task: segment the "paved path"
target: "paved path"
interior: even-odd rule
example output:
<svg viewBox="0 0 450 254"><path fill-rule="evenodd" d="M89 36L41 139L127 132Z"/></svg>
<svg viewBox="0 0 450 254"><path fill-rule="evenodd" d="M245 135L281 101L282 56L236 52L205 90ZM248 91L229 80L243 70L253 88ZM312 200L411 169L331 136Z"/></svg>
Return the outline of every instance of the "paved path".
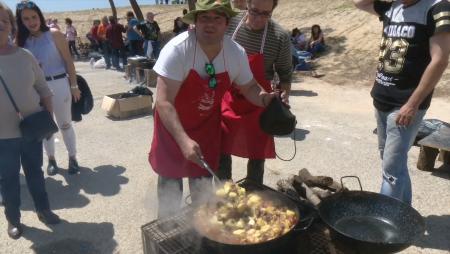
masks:
<svg viewBox="0 0 450 254"><path fill-rule="evenodd" d="M48 227L39 222L33 210L33 205L25 185L22 185L22 222L26 225L23 237L16 241L9 239L6 233L6 222L4 218L0 218L0 253L10 254L39 253L86 254L97 253L103 254L116 253L131 254L142 253L140 226L155 219L156 198L155 191L156 177L148 165L147 158L152 132L152 115L121 121L113 121L107 118L101 108L102 95L125 91L132 88L122 77L123 73L101 70L91 70L87 63L77 63L77 70L88 80L95 98L95 109L76 127L81 175L69 176L66 170L54 177L47 177L46 181L52 207L65 221L57 226ZM381 180L376 138L372 133L375 124L368 88L345 87L333 86L318 80L308 78L294 85L291 103L299 121L296 132L297 146L297 155L291 163L274 160L267 162L266 184L272 185L279 179L306 167L314 174L330 175L337 178L344 175L359 175L366 190L378 191ZM432 173L419 171L414 167L418 154L418 148L412 148L410 162L414 193L413 204L425 218L428 226L428 236L402 253L448 253L450 249L450 172L442 170ZM427 116L450 122L450 103L435 99ZM276 139L278 154L288 158L293 152L293 141L288 138ZM57 145L57 161L62 168L67 168L67 157L61 140ZM233 164L236 171L235 180L244 176L245 160L235 158Z"/></svg>

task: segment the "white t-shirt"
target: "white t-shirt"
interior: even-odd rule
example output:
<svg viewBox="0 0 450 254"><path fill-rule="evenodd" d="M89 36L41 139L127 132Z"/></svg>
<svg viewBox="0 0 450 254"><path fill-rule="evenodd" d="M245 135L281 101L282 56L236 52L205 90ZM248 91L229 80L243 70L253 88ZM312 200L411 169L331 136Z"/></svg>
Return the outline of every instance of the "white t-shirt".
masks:
<svg viewBox="0 0 450 254"><path fill-rule="evenodd" d="M171 40L164 46L154 67L153 70L161 76L181 82L185 80L194 65L194 68L201 77L206 79L208 76L205 70L205 64L209 62L208 58L196 41L195 31L188 31L182 33ZM248 83L253 79L253 75L251 71L245 51L240 45L233 41L228 36L224 36L222 51L218 54L212 62L214 66L216 74L222 73L227 71L231 81L237 85L244 85ZM194 52L195 54L195 64L194 61Z"/></svg>

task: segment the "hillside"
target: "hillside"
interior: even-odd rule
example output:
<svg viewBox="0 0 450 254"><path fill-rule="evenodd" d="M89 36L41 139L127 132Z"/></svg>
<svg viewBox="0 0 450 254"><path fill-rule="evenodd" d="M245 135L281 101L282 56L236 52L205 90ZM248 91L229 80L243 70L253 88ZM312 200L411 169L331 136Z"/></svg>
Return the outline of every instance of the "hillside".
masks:
<svg viewBox="0 0 450 254"><path fill-rule="evenodd" d="M326 36L326 43L330 46L330 50L316 62L319 72L325 74L322 79L336 85L368 86L372 84L376 65L377 49L381 32L381 25L377 18L357 10L353 6L350 0L316 0L312 1L302 0L280 0L279 4L274 13L273 18L289 31L296 27L309 34L309 28L314 24L320 24ZM49 13L45 16L59 18L61 24L65 17L71 17L80 34L86 34L92 24L92 20L112 13L109 9L96 9L98 10L81 11L73 12ZM181 15L182 9L187 7L186 5L168 6L142 6L143 13L150 11L157 13L156 19L165 33L165 39L170 38L174 18ZM448 97L450 93L450 71L447 70L437 88L435 94L440 97ZM131 8L119 8L118 13L121 22L125 22L125 12L131 9Z"/></svg>

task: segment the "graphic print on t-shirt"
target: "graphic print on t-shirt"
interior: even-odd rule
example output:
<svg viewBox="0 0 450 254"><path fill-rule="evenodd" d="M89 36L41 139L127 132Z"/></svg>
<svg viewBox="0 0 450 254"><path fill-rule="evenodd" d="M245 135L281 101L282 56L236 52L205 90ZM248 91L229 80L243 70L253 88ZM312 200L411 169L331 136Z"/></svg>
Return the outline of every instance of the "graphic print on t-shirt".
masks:
<svg viewBox="0 0 450 254"><path fill-rule="evenodd" d="M401 1L389 2L377 0L374 3L374 8L383 23L383 32L380 47L375 84L372 90L371 94L375 101L375 105L378 109L382 108L386 110L404 105L419 84L423 74L431 60L430 47L430 38L436 34L442 32L450 32L450 3L446 0L435 0L419 1L412 5L405 7ZM432 94L430 94L423 102L419 108L424 109L428 108Z"/></svg>

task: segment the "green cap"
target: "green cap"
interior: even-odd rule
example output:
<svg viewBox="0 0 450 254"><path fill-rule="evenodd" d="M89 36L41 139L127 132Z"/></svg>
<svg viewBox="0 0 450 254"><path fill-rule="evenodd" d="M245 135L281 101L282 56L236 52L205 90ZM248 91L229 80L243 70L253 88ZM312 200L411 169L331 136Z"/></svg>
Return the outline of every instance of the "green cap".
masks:
<svg viewBox="0 0 450 254"><path fill-rule="evenodd" d="M199 12L212 11L216 11L221 12L226 14L229 18L237 15L238 13L234 11L233 10L232 8L229 0L197 0L196 4L195 5L195 10L193 10L188 13L182 18L185 23L192 24L195 22L195 18L196 16Z"/></svg>

